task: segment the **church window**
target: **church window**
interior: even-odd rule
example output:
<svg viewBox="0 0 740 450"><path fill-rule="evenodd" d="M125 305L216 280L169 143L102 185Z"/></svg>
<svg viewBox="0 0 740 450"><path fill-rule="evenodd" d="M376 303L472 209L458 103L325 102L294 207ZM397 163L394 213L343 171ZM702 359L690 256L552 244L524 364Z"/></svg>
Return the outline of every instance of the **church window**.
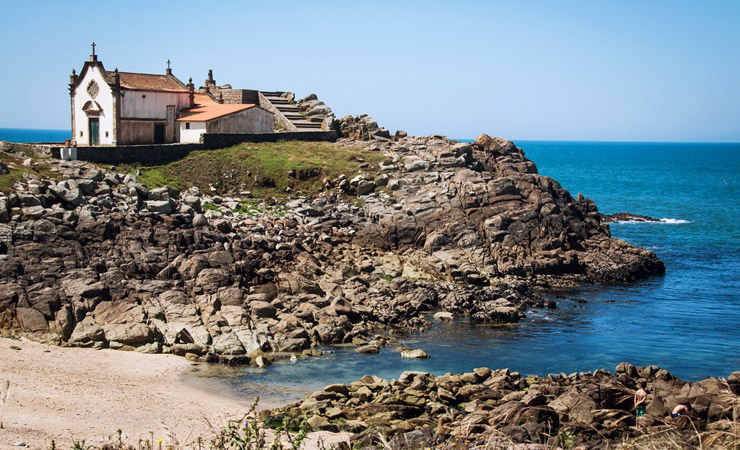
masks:
<svg viewBox="0 0 740 450"><path fill-rule="evenodd" d="M185 129L189 130L190 128L190 124L191 123L187 122L185 124Z"/></svg>
<svg viewBox="0 0 740 450"><path fill-rule="evenodd" d="M99 92L99 87L95 80L91 80L87 87L87 91L91 98L94 99L96 98Z"/></svg>

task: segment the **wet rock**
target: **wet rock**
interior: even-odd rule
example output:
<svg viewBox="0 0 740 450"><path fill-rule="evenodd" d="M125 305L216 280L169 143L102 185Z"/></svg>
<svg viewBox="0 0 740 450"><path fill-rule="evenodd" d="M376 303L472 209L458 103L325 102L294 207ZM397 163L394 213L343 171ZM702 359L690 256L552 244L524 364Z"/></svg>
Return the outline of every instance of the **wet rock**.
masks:
<svg viewBox="0 0 740 450"><path fill-rule="evenodd" d="M424 350L418 349L414 349L416 350L407 350L401 351L400 355L403 358L418 359L423 359L431 357Z"/></svg>
<svg viewBox="0 0 740 450"><path fill-rule="evenodd" d="M380 352L380 350L377 346L373 345L364 345L356 348L356 352L364 354L376 354Z"/></svg>

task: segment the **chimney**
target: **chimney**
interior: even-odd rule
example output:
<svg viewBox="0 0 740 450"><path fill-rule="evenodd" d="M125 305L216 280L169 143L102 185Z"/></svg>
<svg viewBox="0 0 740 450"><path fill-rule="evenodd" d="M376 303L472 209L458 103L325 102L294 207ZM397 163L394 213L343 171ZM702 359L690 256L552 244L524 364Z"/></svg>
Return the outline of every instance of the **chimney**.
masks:
<svg viewBox="0 0 740 450"><path fill-rule="evenodd" d="M193 108L195 104L194 103L194 85L191 77L190 79L189 77L189 82L187 85L189 92L189 100L190 108Z"/></svg>

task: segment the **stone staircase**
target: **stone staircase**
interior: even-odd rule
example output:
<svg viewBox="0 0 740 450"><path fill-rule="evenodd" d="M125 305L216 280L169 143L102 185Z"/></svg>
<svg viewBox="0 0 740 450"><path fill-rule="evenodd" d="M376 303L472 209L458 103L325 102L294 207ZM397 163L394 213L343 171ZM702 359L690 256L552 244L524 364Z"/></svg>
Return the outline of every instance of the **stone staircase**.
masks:
<svg viewBox="0 0 740 450"><path fill-rule="evenodd" d="M322 131L322 122L311 122L306 116L299 112L299 106L294 102L290 102L282 96L285 92L274 91L270 92L264 91L260 91L260 106L272 112L276 115L276 122L282 126L288 131Z"/></svg>

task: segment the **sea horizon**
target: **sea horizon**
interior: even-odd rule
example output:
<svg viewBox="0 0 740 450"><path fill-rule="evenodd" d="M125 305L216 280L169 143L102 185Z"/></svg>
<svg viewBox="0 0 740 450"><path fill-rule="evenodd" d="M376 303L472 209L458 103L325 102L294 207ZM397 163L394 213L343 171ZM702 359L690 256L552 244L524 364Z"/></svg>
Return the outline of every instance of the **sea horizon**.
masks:
<svg viewBox="0 0 740 450"><path fill-rule="evenodd" d="M519 138L512 138L505 136L498 136L514 142L529 142L584 143L607 144L611 143L618 144L712 144L729 145L740 144L740 141L683 141L661 140L636 140L632 139L620 140L600 140L578 139L541 139ZM66 139L71 138L71 130L67 129L45 128L20 128L0 127L0 141L5 140L11 142L24 143L47 142L45 141L14 141L6 137L6 133L17 132L21 132L31 134L34 132L41 132L66 133L68 136L60 140L61 143ZM473 142L476 138L463 138L449 137L449 139L461 142Z"/></svg>

